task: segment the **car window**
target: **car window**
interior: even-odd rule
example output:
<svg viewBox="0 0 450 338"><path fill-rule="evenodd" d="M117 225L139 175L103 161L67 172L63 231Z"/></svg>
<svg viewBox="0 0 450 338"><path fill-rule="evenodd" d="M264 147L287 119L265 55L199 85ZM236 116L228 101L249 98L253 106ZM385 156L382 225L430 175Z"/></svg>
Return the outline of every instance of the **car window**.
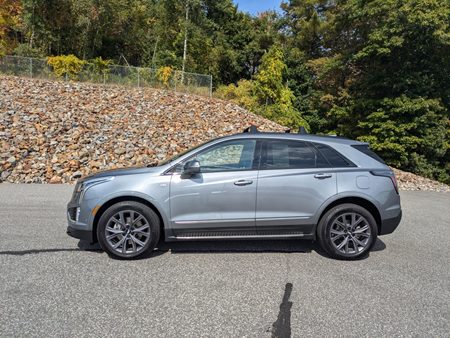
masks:
<svg viewBox="0 0 450 338"><path fill-rule="evenodd" d="M173 156L157 163L160 166L167 164L167 163L172 162L176 160L182 156L189 152L191 152L198 148L199 148L208 143L212 141L208 141L200 144L191 148L185 150Z"/></svg>
<svg viewBox="0 0 450 338"><path fill-rule="evenodd" d="M379 162L383 164L385 164L385 163L381 157L377 155L374 151L370 149L368 145L352 145L352 147L369 156Z"/></svg>
<svg viewBox="0 0 450 338"><path fill-rule="evenodd" d="M355 167L355 164L353 163L342 155L337 151L329 146L323 144L317 143L313 143L314 145L330 164L332 168L347 167Z"/></svg>
<svg viewBox="0 0 450 338"><path fill-rule="evenodd" d="M253 168L254 157L256 144L256 140L246 139L242 140L227 141L211 147L197 154L194 158L200 162L201 170L202 173L211 172L228 171L245 170L249 170Z"/></svg>
<svg viewBox="0 0 450 338"><path fill-rule="evenodd" d="M321 155L316 152L314 148L310 147L307 142L286 140L269 140L265 142L261 166L261 169L293 169L312 168L316 168L319 163L323 165L327 164Z"/></svg>

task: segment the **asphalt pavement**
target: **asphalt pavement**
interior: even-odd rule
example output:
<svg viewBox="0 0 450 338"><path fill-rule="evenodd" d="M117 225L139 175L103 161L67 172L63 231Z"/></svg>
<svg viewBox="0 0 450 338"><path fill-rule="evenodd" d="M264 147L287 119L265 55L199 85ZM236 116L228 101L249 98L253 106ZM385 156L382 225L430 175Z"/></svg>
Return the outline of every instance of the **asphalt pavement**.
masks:
<svg viewBox="0 0 450 338"><path fill-rule="evenodd" d="M449 337L450 327L450 194L430 192L401 192L404 217L396 233L379 238L374 249L366 259L350 262L333 260L324 256L313 242L299 240L261 241L190 242L159 245L159 249L149 258L132 261L113 260L99 250L66 235L65 206L74 187L63 185L13 185L2 183L0 187L0 337L61 337L65 336L96 337L120 336L129 337L366 337L392 336Z"/></svg>

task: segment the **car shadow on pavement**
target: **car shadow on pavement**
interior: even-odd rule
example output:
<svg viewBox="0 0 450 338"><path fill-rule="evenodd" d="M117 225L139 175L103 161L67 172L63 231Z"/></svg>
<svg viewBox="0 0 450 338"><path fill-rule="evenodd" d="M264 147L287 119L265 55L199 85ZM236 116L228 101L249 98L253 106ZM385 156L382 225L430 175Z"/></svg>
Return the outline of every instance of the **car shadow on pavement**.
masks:
<svg viewBox="0 0 450 338"><path fill-rule="evenodd" d="M0 251L0 255L6 255L21 256L31 254L48 253L59 252L63 252L80 251L80 249L78 248L53 248L51 249L33 249L27 250L7 251Z"/></svg>
<svg viewBox="0 0 450 338"><path fill-rule="evenodd" d="M22 256L32 254L50 253L67 252L88 251L101 253L103 252L98 244L91 244L87 242L80 240L78 244L78 248L50 248L36 249L20 250L16 250L0 251L0 255Z"/></svg>
<svg viewBox="0 0 450 338"><path fill-rule="evenodd" d="M313 241L305 240L300 241L296 240L230 240L212 241L200 240L196 241L175 242L160 242L157 247L157 251L170 252L175 254L194 253L268 253L272 252L277 253L308 253L315 249L315 244Z"/></svg>
<svg viewBox="0 0 450 338"><path fill-rule="evenodd" d="M186 254L193 253L197 254L220 253L309 253L314 251L320 255L329 258L329 255L321 248L317 242L308 240L235 240L222 241L197 241L175 242L166 242L160 241L155 250L144 258L161 255L168 252L172 254ZM377 240L371 251L372 252L385 250L386 246L382 239L377 238ZM359 258L358 260L367 259L370 253Z"/></svg>
<svg viewBox="0 0 450 338"><path fill-rule="evenodd" d="M204 240L172 242L165 242L160 240L156 247L153 251L138 257L134 260L146 259L162 255L167 253L174 254L193 254L224 253L222 254L231 253L307 253L317 249L313 241L283 240L210 240ZM121 260L119 257L110 256L111 258Z"/></svg>
<svg viewBox="0 0 450 338"><path fill-rule="evenodd" d="M237 253L309 253L313 251L324 257L329 258L328 254L322 250L317 242L310 240L302 240L287 239L283 240L234 240L208 241L202 240L194 241L166 242L160 240L156 247L152 252L136 258L136 260L146 259L162 255L167 253L174 254L205 254L212 253L216 254ZM103 252L98 243L94 244L90 244L81 240L78 245L81 250L99 252ZM386 246L382 240L378 238L371 252L384 250ZM359 260L367 259L370 253L357 259ZM111 256L112 259L121 259Z"/></svg>
<svg viewBox="0 0 450 338"><path fill-rule="evenodd" d="M184 254L195 253L197 254L218 253L309 253L313 251L317 252L320 256L329 257L319 246L317 242L306 240L234 240L222 241L197 241L175 242L168 242L160 241L154 251L153 251L136 259L143 259L161 255L169 252L172 254ZM61 248L35 249L11 251L0 251L0 255L4 255L21 256L31 254L84 251L104 253L98 243L92 244L81 239L78 243L78 248ZM384 242L378 238L371 252L384 250L386 246ZM368 257L367 254L359 259L364 259Z"/></svg>

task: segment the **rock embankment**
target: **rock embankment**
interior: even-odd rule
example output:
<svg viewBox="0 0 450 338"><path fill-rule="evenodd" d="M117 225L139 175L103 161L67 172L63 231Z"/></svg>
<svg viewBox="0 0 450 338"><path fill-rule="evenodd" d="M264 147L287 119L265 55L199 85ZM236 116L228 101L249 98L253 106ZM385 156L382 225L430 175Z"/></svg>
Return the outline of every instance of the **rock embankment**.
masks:
<svg viewBox="0 0 450 338"><path fill-rule="evenodd" d="M100 170L120 167L142 165L159 161L191 147L216 137L239 132L254 123L262 130L280 131L286 129L273 122L251 113L232 103L220 100L147 88L142 89L81 83L69 83L4 76L0 76L0 180L15 183L61 183L72 182L74 174L84 175Z"/></svg>
<svg viewBox="0 0 450 338"><path fill-rule="evenodd" d="M287 129L250 112L232 103L220 100L147 88L134 88L77 83L69 83L4 76L0 76L0 181L15 183L70 183L78 174L85 175L100 170L153 163L216 137L236 133L254 123L262 131L281 131ZM449 186L408 173L396 171L400 188L407 190L427 190L450 191Z"/></svg>
<svg viewBox="0 0 450 338"><path fill-rule="evenodd" d="M402 190L412 190L431 191L446 192L450 192L450 186L437 181L432 180L427 178L416 175L412 173L403 171L393 168L398 182L399 188Z"/></svg>

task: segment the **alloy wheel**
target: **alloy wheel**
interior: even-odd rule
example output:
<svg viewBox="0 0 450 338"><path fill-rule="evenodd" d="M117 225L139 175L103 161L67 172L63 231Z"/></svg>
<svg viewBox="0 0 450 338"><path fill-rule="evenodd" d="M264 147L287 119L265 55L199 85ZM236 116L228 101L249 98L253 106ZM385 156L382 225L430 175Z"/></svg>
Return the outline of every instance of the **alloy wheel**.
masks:
<svg viewBox="0 0 450 338"><path fill-rule="evenodd" d="M121 210L113 215L108 221L105 228L105 236L107 244L113 250L122 254L134 254L142 250L150 240L151 235L150 228L150 224L144 216L138 212L133 210Z"/></svg>
<svg viewBox="0 0 450 338"><path fill-rule="evenodd" d="M336 250L343 254L351 256L360 254L364 250L365 250L370 243L371 235L371 228L366 218L358 213L351 212L347 213L344 213L336 217L333 222L330 229L330 236L331 242Z"/></svg>

